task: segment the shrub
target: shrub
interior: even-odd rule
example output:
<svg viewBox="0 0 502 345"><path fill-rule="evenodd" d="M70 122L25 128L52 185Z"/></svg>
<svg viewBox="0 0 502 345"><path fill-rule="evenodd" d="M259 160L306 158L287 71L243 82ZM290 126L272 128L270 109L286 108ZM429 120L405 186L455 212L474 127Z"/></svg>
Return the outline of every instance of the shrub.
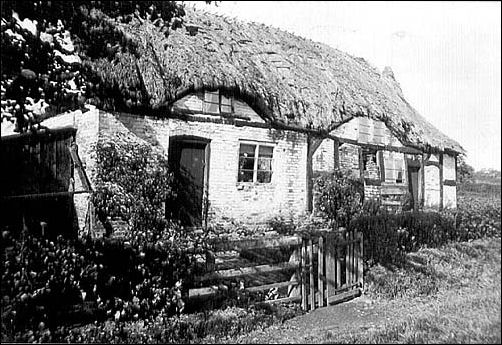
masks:
<svg viewBox="0 0 502 345"><path fill-rule="evenodd" d="M336 170L331 173L322 173L314 179L314 187L315 203L316 207L315 212L319 215L330 220L335 228L340 227L348 227L351 220L361 212L364 195L364 187L361 181L350 177L350 173L342 170Z"/></svg>
<svg viewBox="0 0 502 345"><path fill-rule="evenodd" d="M398 214L391 214L374 207L367 206L363 215L351 221L350 229L358 229L364 233L364 253L365 259L369 264L380 263L401 263L405 253L418 250L421 246L438 247L450 241L460 242L473 240L485 237L500 237L501 233L500 220L501 209L500 204L491 199L485 199L477 197L460 196L458 202L458 210L446 210L439 212L405 212Z"/></svg>
<svg viewBox="0 0 502 345"><path fill-rule="evenodd" d="M54 334L57 328L76 322L102 321L106 319L124 320L147 319L160 315L171 315L182 312L184 308L185 288L189 283L195 268L192 252L188 246L191 242L174 239L170 242L143 243L135 245L126 242L104 239L67 240L59 236L55 242L24 233L22 239L9 238L9 234L4 233L3 249L4 257L2 277L2 332L7 340L30 341L32 336L39 340L47 329ZM39 330L40 322L44 323L43 329Z"/></svg>
<svg viewBox="0 0 502 345"><path fill-rule="evenodd" d="M96 146L97 164L96 189L93 195L93 202L100 220L109 228L111 219L119 218L129 223L132 232L138 237L145 237L149 240L156 240L155 236L161 234L167 228L165 203L176 194L172 189L173 181L173 176L168 170L168 163L166 158L161 154L153 150L151 146L146 143L137 140L135 141L121 132L112 137L99 142Z"/></svg>

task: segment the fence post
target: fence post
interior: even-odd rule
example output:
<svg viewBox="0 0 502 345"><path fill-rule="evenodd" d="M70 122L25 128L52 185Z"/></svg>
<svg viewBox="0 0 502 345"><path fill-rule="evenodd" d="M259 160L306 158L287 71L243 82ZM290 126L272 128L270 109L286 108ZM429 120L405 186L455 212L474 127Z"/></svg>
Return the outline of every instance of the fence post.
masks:
<svg viewBox="0 0 502 345"><path fill-rule="evenodd" d="M363 232L359 232L359 279L358 283L359 282L362 291L364 290L363 279L364 272L363 269L364 260L363 243Z"/></svg>
<svg viewBox="0 0 502 345"><path fill-rule="evenodd" d="M341 244L336 241L335 240L336 266L336 283L335 290L339 289L341 285L341 259L342 261L341 254L341 248L342 248ZM343 239L343 234L342 236L342 241Z"/></svg>
<svg viewBox="0 0 502 345"><path fill-rule="evenodd" d="M310 304L310 310L314 310L315 308L315 285L313 269L314 269L313 250L313 245L312 240L313 239L309 238L308 243L308 254L309 260L308 258L309 270L309 282Z"/></svg>
<svg viewBox="0 0 502 345"><path fill-rule="evenodd" d="M324 241L322 236L319 237L318 248L318 279L319 301L319 307L324 307L325 305L324 288L324 281L325 277L324 272Z"/></svg>
<svg viewBox="0 0 502 345"><path fill-rule="evenodd" d="M289 262L297 264L297 268L290 278L290 281L296 281L299 283L298 284L294 286L289 284L288 289L288 297L298 296L300 295L301 297L301 253L302 243L300 243L300 245L295 247L295 248L292 254L291 254Z"/></svg>
<svg viewBox="0 0 502 345"><path fill-rule="evenodd" d="M350 233L348 230L344 232L344 239L346 243L345 246L346 247L345 254L345 284L347 287L350 283L350 271L349 267L350 261L350 248L351 244L349 243L350 239Z"/></svg>
<svg viewBox="0 0 502 345"><path fill-rule="evenodd" d="M303 310L307 310L307 291L306 272L306 254L307 256L306 249L306 244L304 239L302 237L301 250L301 290L302 304L302 308Z"/></svg>

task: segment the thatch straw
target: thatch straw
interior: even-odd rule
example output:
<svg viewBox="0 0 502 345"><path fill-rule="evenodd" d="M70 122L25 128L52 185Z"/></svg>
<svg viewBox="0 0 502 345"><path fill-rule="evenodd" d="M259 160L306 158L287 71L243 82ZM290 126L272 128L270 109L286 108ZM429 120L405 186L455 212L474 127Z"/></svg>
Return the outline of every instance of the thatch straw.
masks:
<svg viewBox="0 0 502 345"><path fill-rule="evenodd" d="M333 48L265 25L243 22L187 8L184 27L170 32L168 38L149 22L124 25L122 29L128 32L139 45L138 66L146 92L150 97L150 108L156 109L165 107L192 90L223 88L242 97L256 110L270 121L329 132L351 117L364 116L383 121L404 144L427 151L431 149L464 153L463 147L442 133L423 118L404 98L402 91L389 69L381 73L361 58L357 58Z"/></svg>

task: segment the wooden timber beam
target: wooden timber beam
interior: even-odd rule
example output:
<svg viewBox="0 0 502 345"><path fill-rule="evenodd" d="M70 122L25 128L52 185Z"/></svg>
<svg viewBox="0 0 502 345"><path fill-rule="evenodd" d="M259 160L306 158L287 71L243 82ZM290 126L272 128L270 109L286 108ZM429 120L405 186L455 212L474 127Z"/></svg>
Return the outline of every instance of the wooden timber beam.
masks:
<svg viewBox="0 0 502 345"><path fill-rule="evenodd" d="M313 156L314 154L321 144L323 139L309 134L307 137L307 159L306 170L307 168L306 174L307 184L306 199L307 197L306 204L306 211L310 213L313 211Z"/></svg>
<svg viewBox="0 0 502 345"><path fill-rule="evenodd" d="M326 137L334 140L337 139L341 143L346 143L356 145L363 148L368 148L376 150L384 150L412 154L421 154L423 151L410 147L402 146L402 147L387 145L381 145L365 143L358 142L357 140L337 137L332 135L329 135Z"/></svg>
<svg viewBox="0 0 502 345"><path fill-rule="evenodd" d="M339 151L340 143L338 139L339 138L333 138L334 146L334 167L335 169L339 169L340 168Z"/></svg>
<svg viewBox="0 0 502 345"><path fill-rule="evenodd" d="M422 154L420 162L420 181L421 179L420 188L421 192L420 199L420 204L422 208L424 207L425 203L425 159L426 161L425 155L427 154Z"/></svg>
<svg viewBox="0 0 502 345"><path fill-rule="evenodd" d="M443 171L443 153L440 153L439 156L439 179L440 195L440 199L439 206L440 210L443 209L444 204L443 199L444 192L443 188L444 184L443 177L444 172Z"/></svg>

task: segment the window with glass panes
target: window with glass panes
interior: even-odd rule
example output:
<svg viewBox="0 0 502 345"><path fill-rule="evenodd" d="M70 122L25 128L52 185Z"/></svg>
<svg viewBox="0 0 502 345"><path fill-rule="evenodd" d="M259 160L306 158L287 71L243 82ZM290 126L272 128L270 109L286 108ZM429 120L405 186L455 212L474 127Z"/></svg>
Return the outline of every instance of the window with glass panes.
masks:
<svg viewBox="0 0 502 345"><path fill-rule="evenodd" d="M222 94L218 91L204 91L204 112L207 113L213 114L228 113L232 113L232 98Z"/></svg>
<svg viewBox="0 0 502 345"><path fill-rule="evenodd" d="M238 182L247 182L270 183L272 174L273 146L263 144L245 143L240 143L239 156Z"/></svg>
<svg viewBox="0 0 502 345"><path fill-rule="evenodd" d="M384 159L385 179L386 182L397 183L404 183L404 167L402 155L398 153L394 152L389 152L387 157Z"/></svg>

